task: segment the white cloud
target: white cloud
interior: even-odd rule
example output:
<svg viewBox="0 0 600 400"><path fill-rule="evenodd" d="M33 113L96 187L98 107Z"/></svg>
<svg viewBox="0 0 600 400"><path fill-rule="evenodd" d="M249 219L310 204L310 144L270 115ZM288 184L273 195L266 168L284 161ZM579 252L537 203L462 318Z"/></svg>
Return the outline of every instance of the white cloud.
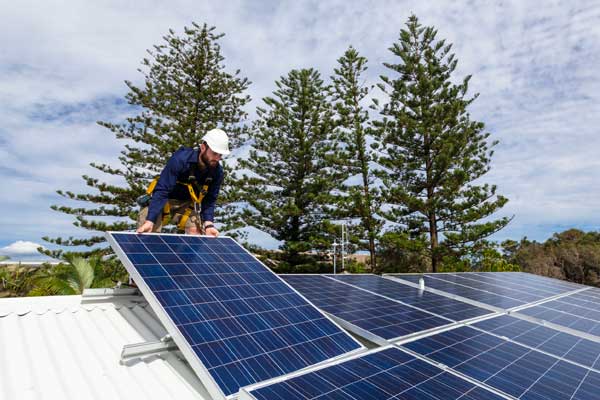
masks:
<svg viewBox="0 0 600 400"><path fill-rule="evenodd" d="M123 80L141 81L138 69L147 49L158 43L170 27L179 32L193 21L217 26L217 31L226 33L221 43L229 72L238 68L252 81L250 113L274 90L274 81L293 68L316 67L327 80L342 53L351 44L369 59L367 84L376 84L381 73L389 74L381 63L396 62L388 49L413 11L424 24L438 27L438 35L454 44L453 50L459 61L455 76L456 80L472 73L471 90L482 94L472 107L472 118L485 122L493 138L499 139L491 173L483 180L499 185L499 192L511 199L503 214L517 216L509 228L512 235L546 237L555 229L566 226L600 227L600 216L595 210L600 197L599 126L600 81L596 73L600 60L600 5L593 1L550 1L541 7L535 2L512 1L484 2L456 1L437 2L407 1L207 2L190 1L155 2L149 7L136 2L25 1L0 3L0 178L5 183L0 199L0 209L18 211L4 217L0 229L0 243L10 243L17 237L35 241L42 236L67 236L78 233L70 217L49 210L49 205L62 202L53 192L57 189L87 192L81 174L98 174L87 164L92 161L115 164L123 144L94 122L99 119L120 122L130 110L122 102L126 89Z"/></svg>
<svg viewBox="0 0 600 400"><path fill-rule="evenodd" d="M0 249L0 253L4 255L13 256L20 256L35 255L39 254L37 248L42 246L40 244L28 241L19 240L11 244Z"/></svg>

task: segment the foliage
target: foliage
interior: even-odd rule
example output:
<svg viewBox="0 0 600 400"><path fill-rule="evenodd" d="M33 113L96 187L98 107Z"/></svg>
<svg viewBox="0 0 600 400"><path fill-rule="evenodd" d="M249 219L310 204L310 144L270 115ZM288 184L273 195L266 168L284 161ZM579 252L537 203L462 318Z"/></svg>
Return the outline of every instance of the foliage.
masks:
<svg viewBox="0 0 600 400"><path fill-rule="evenodd" d="M466 257L447 256L443 258L439 272L471 272L475 271L480 272L515 272L520 271L520 267L516 264L512 263L497 250L497 245L487 242L477 251L472 253Z"/></svg>
<svg viewBox="0 0 600 400"><path fill-rule="evenodd" d="M5 261L9 259L11 258L9 256L1 255L0 256L0 261Z"/></svg>
<svg viewBox="0 0 600 400"><path fill-rule="evenodd" d="M56 265L44 264L38 268L15 266L0 268L0 291L5 296L16 297L28 295L64 295L81 294L84 288L100 288L113 287L128 279L128 273L116 257L103 257L95 256L85 259L76 255L70 254L65 256L66 261Z"/></svg>
<svg viewBox="0 0 600 400"><path fill-rule="evenodd" d="M259 118L254 130L254 143L248 159L239 161L244 173L239 184L242 192L241 197L249 206L242 211L245 222L283 242L284 261L290 265L305 264L302 254L312 249L325 249L329 247L335 226L329 221L332 199L330 192L340 185L343 175L331 167L331 154L334 149L329 135L333 125L333 111L326 94L326 88L318 72L313 69L293 70L276 82L277 89L271 97L263 98L266 107L257 109Z"/></svg>
<svg viewBox="0 0 600 400"><path fill-rule="evenodd" d="M513 263L519 264L524 271L590 285L600 286L600 232L586 232L576 229L570 229L560 233L556 233L544 243L539 243L525 238L518 243L513 241L507 241L502 244L508 259Z"/></svg>
<svg viewBox="0 0 600 400"><path fill-rule="evenodd" d="M87 259L77 256L66 256L68 263L62 263L53 267L40 269L35 275L31 277L31 289L26 293L30 296L61 295L71 295L82 294L85 288L98 288L113 287L117 285L119 281L127 280L127 273L117 260L104 260L98 256L93 256Z"/></svg>
<svg viewBox="0 0 600 400"><path fill-rule="evenodd" d="M288 260L288 254L279 250L275 251L260 249L255 249L255 253L256 257L277 274L296 273L333 273L333 265L324 253L301 253L296 256L297 264L291 264Z"/></svg>
<svg viewBox="0 0 600 400"><path fill-rule="evenodd" d="M358 261L353 259L347 259L345 262L345 271L343 272L359 274L362 273L367 273L371 272L364 263Z"/></svg>
<svg viewBox="0 0 600 400"><path fill-rule="evenodd" d="M387 232L380 239L377 253L378 259L377 264L378 268L372 272L379 273L404 273L427 272L430 267L430 261L427 250L427 238L423 236L416 239L409 237L407 232L399 230Z"/></svg>
<svg viewBox="0 0 600 400"><path fill-rule="evenodd" d="M452 45L436 39L437 31L432 27L422 27L414 14L401 31L399 41L389 49L399 59L397 64L384 63L394 77L382 76L382 83L377 85L390 99L381 107L376 99L373 106L380 111L382 119L375 122L376 132L381 142L379 162L384 169L379 175L382 179L384 200L391 208L383 214L386 218L405 227L413 240L419 240L427 233L431 268L435 272L444 257L456 253L467 254L470 247L506 226L508 218L493 220L487 218L506 204L507 199L496 194L496 186L474 184L490 170L491 149L497 142L488 143L489 133L484 133L484 123L471 120L467 109L478 96L467 97L470 75L457 84L453 83L452 75L457 65L454 54L450 53Z"/></svg>
<svg viewBox="0 0 600 400"><path fill-rule="evenodd" d="M338 145L335 162L344 174L344 178L360 177L360 185L343 183L339 188L342 193L337 200L335 209L338 217L348 219L358 219L359 223L351 227L351 231L361 249L369 250L372 269L376 269L375 242L383 224L375 218L375 212L379 207L377 194L373 187L374 177L370 168L370 162L374 159L367 147L367 125L369 121L368 111L361 104L369 92L369 88L362 81L362 75L367 69L367 59L361 56L353 47L349 47L342 57L338 59L338 67L331 78L332 82L332 99L336 115L336 126L334 137Z"/></svg>
<svg viewBox="0 0 600 400"><path fill-rule="evenodd" d="M232 74L225 71L219 41L223 35L214 32L215 28L193 23L191 28L184 28L184 34L178 37L172 29L164 38L164 42L148 51L149 57L143 59L141 72L145 82L140 88L129 81L125 82L129 89L126 99L137 113L122 123L98 122L126 144L119 158L121 165L117 167L91 162L91 166L102 173L120 178L124 186L108 183L87 175L82 178L93 193L81 194L59 190L58 193L66 199L86 203L89 207L76 207L53 205L52 209L74 216L76 220L73 225L92 231L92 236L85 238L43 238L48 242L62 246L95 246L96 250L88 251L82 254L100 253L107 254L111 250L96 246L105 242L104 236L97 233L103 231L118 231L134 229L138 208L135 199L144 192L150 180L159 173L172 153L181 146L195 146L207 130L217 127L224 129L232 137L234 146L239 145L246 137L245 130L239 125L247 118L243 108L250 100L249 96L243 94L249 85L249 81L239 76L239 70ZM224 181L220 203L227 203L228 186ZM53 258L61 258L64 250L44 251Z"/></svg>
<svg viewBox="0 0 600 400"><path fill-rule="evenodd" d="M31 288L31 280L37 271L36 269L16 266L8 267L9 266L0 268L0 292L4 292L3 296L8 296L12 297L17 296L21 296L28 292Z"/></svg>

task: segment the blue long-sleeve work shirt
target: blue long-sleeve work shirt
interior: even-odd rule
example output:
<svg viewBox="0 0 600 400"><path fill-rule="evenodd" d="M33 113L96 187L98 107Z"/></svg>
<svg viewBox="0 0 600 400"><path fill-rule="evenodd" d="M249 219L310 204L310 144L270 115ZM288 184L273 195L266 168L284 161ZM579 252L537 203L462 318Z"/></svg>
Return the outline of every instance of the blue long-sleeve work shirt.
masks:
<svg viewBox="0 0 600 400"><path fill-rule="evenodd" d="M177 184L177 181L187 181L192 167L195 172L197 186L201 188L209 177L212 178L208 190L201 203L201 217L203 221L213 221L214 215L214 210L223 177L223 169L220 164L215 168L207 168L201 169L192 164L198 164L199 150L191 148L181 147L173 155L168 161L160 176L152 195L147 220L154 222L162 215L162 211L168 199L187 200L192 200L186 185ZM197 191L195 195L200 195Z"/></svg>

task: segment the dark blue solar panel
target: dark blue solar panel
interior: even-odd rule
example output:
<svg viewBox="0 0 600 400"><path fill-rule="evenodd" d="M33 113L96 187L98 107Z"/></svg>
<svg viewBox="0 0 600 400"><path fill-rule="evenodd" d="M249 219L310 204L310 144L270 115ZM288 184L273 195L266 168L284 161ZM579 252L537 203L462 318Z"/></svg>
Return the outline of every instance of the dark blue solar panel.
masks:
<svg viewBox="0 0 600 400"><path fill-rule="evenodd" d="M520 310L519 313L531 316L579 331L595 335L600 337L600 290L591 287L590 289L580 292L535 306Z"/></svg>
<svg viewBox="0 0 600 400"><path fill-rule="evenodd" d="M548 353L583 365L591 368L600 369L600 343L585 339L577 336L562 332L534 323L510 316L504 315L498 317L486 320L472 325L485 331L509 338L519 343L544 351Z"/></svg>
<svg viewBox="0 0 600 400"><path fill-rule="evenodd" d="M425 291L420 291L417 289L392 280L383 278L375 275L363 274L351 275L347 274L341 275L329 275L337 280L357 286L361 288L402 302L450 319L454 321L460 321L486 315L491 313L491 311L466 303L462 302L429 292Z"/></svg>
<svg viewBox="0 0 600 400"><path fill-rule="evenodd" d="M282 278L319 308L341 319L368 331L381 338L389 340L452 323L453 322L399 303L320 275L281 275Z"/></svg>
<svg viewBox="0 0 600 400"><path fill-rule="evenodd" d="M414 351L479 381L483 382L501 391L520 399L587 399L600 398L600 374L584 367L578 366L520 345L468 327L463 327L418 340L403 346Z"/></svg>
<svg viewBox="0 0 600 400"><path fill-rule="evenodd" d="M225 395L237 393L240 387L301 369L360 348L359 344L317 310L233 240L229 238L210 238L194 236L146 234L142 235L113 233L112 237L125 254L120 256L146 298L155 298Z"/></svg>
<svg viewBox="0 0 600 400"><path fill-rule="evenodd" d="M293 400L328 399L369 400L404 399L437 400L443 399L486 400L497 400L501 397L456 376L448 373L428 363L418 359L395 348L389 348L381 351L371 352L369 354L277 383L250 391L251 395L258 400L271 400L278 399Z"/></svg>
<svg viewBox="0 0 600 400"><path fill-rule="evenodd" d="M516 307L538 301L581 288L581 286L566 282L524 273L501 272L497 273L463 273L441 274L424 274L425 286L470 299L485 304L505 309ZM413 283L417 283L422 275L392 275L396 278L406 280Z"/></svg>
<svg viewBox="0 0 600 400"><path fill-rule="evenodd" d="M568 292L582 288L582 286L577 284L543 276L528 273L518 272L477 272L475 273L468 273L456 274L462 277L474 279L498 285L508 284L511 289L515 289L521 291L531 291L543 297L549 297L554 295Z"/></svg>

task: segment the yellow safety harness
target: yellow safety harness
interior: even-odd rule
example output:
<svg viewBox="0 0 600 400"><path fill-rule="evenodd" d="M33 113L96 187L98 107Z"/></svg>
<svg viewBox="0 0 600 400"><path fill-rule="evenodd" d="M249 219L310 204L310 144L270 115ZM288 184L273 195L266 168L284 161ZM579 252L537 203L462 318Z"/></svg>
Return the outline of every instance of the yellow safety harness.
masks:
<svg viewBox="0 0 600 400"><path fill-rule="evenodd" d="M179 221L177 228L180 230L185 230L185 226L192 212L195 212L198 219L200 218L199 211L201 203L208 190L211 179L208 178L197 196L192 183L177 181L177 184L187 186L189 193L194 205L194 209L187 208ZM167 202L163 209L162 225L166 225L170 219L170 205L168 201ZM146 191L147 195L152 195L159 179L157 175L149 185ZM200 232L200 227L198 223L197 227Z"/></svg>

